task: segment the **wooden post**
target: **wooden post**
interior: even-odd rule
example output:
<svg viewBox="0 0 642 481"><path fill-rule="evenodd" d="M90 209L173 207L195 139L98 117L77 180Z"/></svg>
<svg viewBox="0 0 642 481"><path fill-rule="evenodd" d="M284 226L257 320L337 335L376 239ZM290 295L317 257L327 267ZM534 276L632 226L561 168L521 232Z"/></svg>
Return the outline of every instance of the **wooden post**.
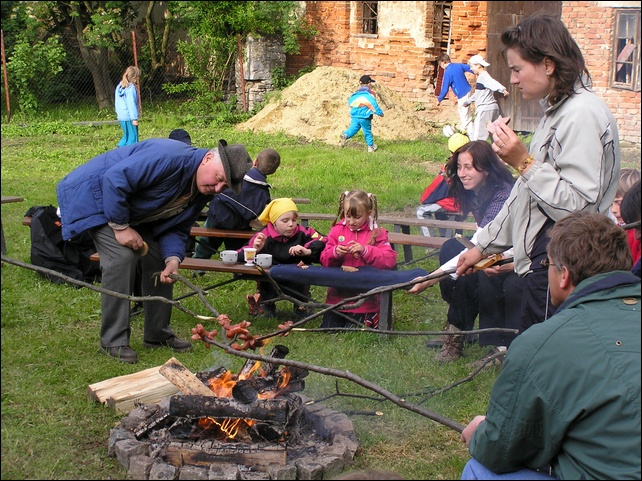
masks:
<svg viewBox="0 0 642 481"><path fill-rule="evenodd" d="M137 48L135 32L131 30L133 48L134 64L134 66L138 68L137 55ZM142 106L140 90L140 75L139 77L139 81L136 86L138 95L138 99L139 117L143 116L142 115Z"/></svg>
<svg viewBox="0 0 642 481"><path fill-rule="evenodd" d="M11 117L10 98L9 93L7 73L5 51L4 44L3 31L0 30L0 37L1 51L3 70L4 83L6 100L7 116L7 123L9 123Z"/></svg>

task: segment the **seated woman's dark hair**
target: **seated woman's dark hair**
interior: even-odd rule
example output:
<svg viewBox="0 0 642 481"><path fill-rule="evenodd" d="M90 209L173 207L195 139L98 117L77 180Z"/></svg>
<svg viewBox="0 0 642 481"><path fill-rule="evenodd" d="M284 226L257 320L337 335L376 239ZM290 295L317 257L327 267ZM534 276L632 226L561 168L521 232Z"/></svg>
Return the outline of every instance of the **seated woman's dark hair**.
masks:
<svg viewBox="0 0 642 481"><path fill-rule="evenodd" d="M512 185L515 181L508 167L496 154L489 143L481 140L468 142L455 151L446 165L446 173L449 183L449 196L454 197L461 211L466 214L472 211L474 205L483 212L493 196L496 190L504 184ZM477 194L465 189L457 173L458 169L458 159L462 152L468 152L473 160L473 166L477 171L487 173L486 182Z"/></svg>
<svg viewBox="0 0 642 481"><path fill-rule="evenodd" d="M638 180L624 195L620 208L620 213L625 223L629 224L641 220L641 181Z"/></svg>

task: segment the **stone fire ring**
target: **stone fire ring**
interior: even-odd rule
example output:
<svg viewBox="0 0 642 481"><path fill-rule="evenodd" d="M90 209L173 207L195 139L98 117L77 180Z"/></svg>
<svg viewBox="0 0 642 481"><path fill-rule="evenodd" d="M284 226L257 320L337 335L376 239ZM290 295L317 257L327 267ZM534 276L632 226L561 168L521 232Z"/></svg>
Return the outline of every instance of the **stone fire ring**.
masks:
<svg viewBox="0 0 642 481"><path fill-rule="evenodd" d="M187 465L176 467L165 462L158 453L154 453L150 442L136 439L131 427L137 425L148 417L148 409L142 406L135 409L116 427L110 430L108 453L109 457L116 457L120 465L126 470L129 479L157 480L313 480L328 479L346 469L352 462L358 446L352 423L347 415L329 409L318 403L308 404L312 401L299 394L303 403L305 421L313 426L317 436L322 442L318 443L318 452L313 455L307 454L288 461L285 466L272 465L265 471L259 471L240 465L228 463L213 463L208 466L199 466Z"/></svg>

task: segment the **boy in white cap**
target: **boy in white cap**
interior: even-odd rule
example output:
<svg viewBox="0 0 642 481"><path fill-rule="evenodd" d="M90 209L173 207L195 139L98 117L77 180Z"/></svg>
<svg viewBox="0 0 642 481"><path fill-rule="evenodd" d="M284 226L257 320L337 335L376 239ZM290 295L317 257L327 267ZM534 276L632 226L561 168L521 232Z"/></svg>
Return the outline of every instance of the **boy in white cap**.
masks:
<svg viewBox="0 0 642 481"><path fill-rule="evenodd" d="M492 122L498 118L501 114L499 106L493 93L500 92L505 98L510 94L505 87L490 76L486 69L490 65L481 55L474 55L468 62L471 68L478 78L476 82L474 94L466 101L465 106L475 101L476 111L472 131L470 137L470 141L481 140L487 141L489 134L486 126L488 122Z"/></svg>

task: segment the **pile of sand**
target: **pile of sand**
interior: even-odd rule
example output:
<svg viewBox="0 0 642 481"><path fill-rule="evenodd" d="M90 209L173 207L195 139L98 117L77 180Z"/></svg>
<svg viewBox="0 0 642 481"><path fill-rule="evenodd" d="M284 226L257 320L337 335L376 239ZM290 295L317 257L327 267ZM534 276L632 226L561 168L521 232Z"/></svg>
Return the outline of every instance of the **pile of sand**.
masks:
<svg viewBox="0 0 642 481"><path fill-rule="evenodd" d="M317 140L338 146L340 134L348 127L350 122L349 109L347 105L348 98L359 86L360 74L348 69L329 67L318 67L313 71L304 75L278 95L273 97L262 110L246 122L239 124L237 128L256 132L277 133L282 131L290 135L298 136L311 140ZM399 94L384 86L380 82L376 82L373 89L379 104L384 113L383 117L375 116L373 120L373 134L375 139L396 140L416 140L433 132L435 127L415 109L415 105ZM361 133L355 139L362 139Z"/></svg>

